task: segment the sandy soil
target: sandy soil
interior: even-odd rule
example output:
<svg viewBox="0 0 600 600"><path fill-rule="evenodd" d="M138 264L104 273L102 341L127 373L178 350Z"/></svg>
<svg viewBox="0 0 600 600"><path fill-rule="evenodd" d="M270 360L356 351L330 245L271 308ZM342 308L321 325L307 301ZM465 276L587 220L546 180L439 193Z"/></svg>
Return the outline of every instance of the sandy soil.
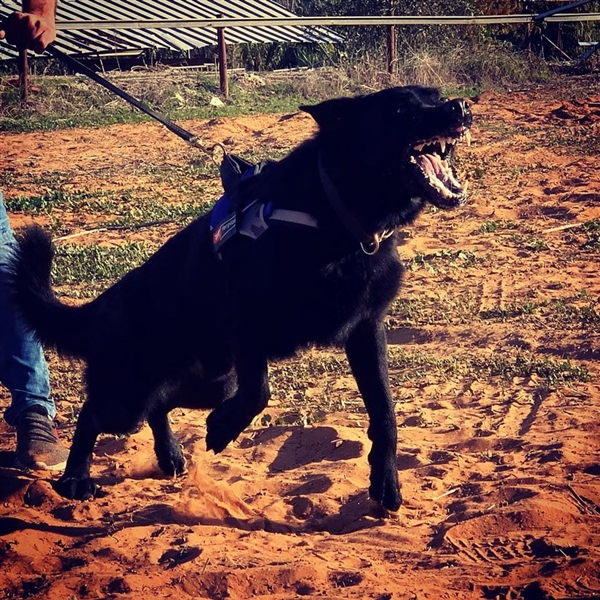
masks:
<svg viewBox="0 0 600 600"><path fill-rule="evenodd" d="M600 369L598 244L584 223L600 218L600 172L598 168L600 125L600 85L595 78L573 78L526 90L486 93L472 102L476 117L472 147L461 149L461 168L471 177L471 202L455 212L427 211L414 226L405 229L399 252L409 267L401 297L416 310L411 318L394 312L389 322L391 375L399 422L398 459L405 503L397 515L382 519L366 497L368 479L366 421L356 389L345 371L315 371L315 364L341 355L313 351L274 372L287 386L277 388L267 419L260 419L219 457L204 450L204 413L178 410L171 415L190 467L187 476L173 480L162 477L155 463L148 427L127 438L102 437L97 446L92 473L103 484L103 496L85 503L66 501L53 491L51 474L23 473L11 468L14 434L4 422L0 426L0 598L245 598L502 599L600 598ZM29 134L3 134L0 167L7 196L44 193L53 186L49 173L63 173L62 189L127 188L134 184L177 203L178 185L145 177L139 164L188 165L198 155L156 124ZM313 125L306 115L275 115L183 123L206 139L224 142L237 152L288 148L311 134ZM62 438L69 440L83 393L79 366L49 354ZM116 243L138 239L165 240L169 227L149 230L105 232L80 237L80 243ZM65 212L60 218L76 232L95 224L94 218ZM218 181L209 178L201 184L208 199L219 196ZM15 213L11 220L17 229L34 217ZM578 377L557 376L560 366L577 370ZM534 363L543 367L510 371L509 366ZM7 392L0 391L0 407L8 404Z"/></svg>

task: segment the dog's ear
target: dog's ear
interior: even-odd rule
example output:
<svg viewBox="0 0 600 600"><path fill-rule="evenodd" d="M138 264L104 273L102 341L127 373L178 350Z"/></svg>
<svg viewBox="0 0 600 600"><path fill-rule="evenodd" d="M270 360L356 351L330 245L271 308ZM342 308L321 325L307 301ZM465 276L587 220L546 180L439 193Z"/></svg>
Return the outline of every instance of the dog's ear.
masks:
<svg viewBox="0 0 600 600"><path fill-rule="evenodd" d="M336 128L350 121L355 108L356 98L339 98L324 101L316 105L304 105L299 107L299 109L310 114L322 130L331 129Z"/></svg>

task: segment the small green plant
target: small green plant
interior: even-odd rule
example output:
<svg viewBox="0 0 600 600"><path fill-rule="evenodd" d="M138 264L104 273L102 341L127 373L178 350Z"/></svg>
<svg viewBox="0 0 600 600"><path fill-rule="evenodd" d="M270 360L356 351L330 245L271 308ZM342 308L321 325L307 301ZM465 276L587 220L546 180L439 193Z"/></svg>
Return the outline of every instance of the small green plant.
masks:
<svg viewBox="0 0 600 600"><path fill-rule="evenodd" d="M547 244L544 240L534 238L530 238L525 244L525 248L531 251L536 253L550 249Z"/></svg>
<svg viewBox="0 0 600 600"><path fill-rule="evenodd" d="M491 233L495 232L498 228L499 226L497 222L492 220L491 221L487 221L482 224L479 230L483 233Z"/></svg>
<svg viewBox="0 0 600 600"><path fill-rule="evenodd" d="M421 268L425 268L433 273L436 267L452 267L469 268L483 263L484 259L472 251L464 250L442 250L437 252L429 254L417 253L414 258L403 261L405 267L413 271Z"/></svg>
<svg viewBox="0 0 600 600"><path fill-rule="evenodd" d="M583 244L582 248L589 251L595 251L600 250L600 219L594 219L596 220L589 221L583 224L583 231L585 232L587 239Z"/></svg>

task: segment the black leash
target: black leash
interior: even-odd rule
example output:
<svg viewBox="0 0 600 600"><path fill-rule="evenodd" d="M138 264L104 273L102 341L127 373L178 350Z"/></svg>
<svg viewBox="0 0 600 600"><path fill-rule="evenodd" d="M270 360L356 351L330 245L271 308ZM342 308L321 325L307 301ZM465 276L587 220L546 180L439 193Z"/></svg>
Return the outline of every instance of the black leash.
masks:
<svg viewBox="0 0 600 600"><path fill-rule="evenodd" d="M192 145L201 147L197 136L186 130L173 122L165 116L157 112L139 100L129 94L77 60L58 49L53 45L49 45L46 50L49 54L63 62L74 70L88 77L112 92L162 124L172 132Z"/></svg>

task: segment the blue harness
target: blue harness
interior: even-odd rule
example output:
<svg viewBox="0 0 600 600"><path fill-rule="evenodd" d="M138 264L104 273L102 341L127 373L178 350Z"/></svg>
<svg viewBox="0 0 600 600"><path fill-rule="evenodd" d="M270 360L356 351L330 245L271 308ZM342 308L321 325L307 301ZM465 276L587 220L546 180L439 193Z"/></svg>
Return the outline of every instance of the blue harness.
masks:
<svg viewBox="0 0 600 600"><path fill-rule="evenodd" d="M258 199L250 200L238 200L239 194L237 193L240 182L257 174L263 169L265 163L251 164L236 156L227 154L223 160L220 171L225 193L217 202L212 210L210 218L210 229L212 237L213 250L221 259L221 250L225 244L235 237L239 235L255 240L262 236L272 226L279 223L283 223L312 228L318 228L318 222L314 216L300 211L274 208L272 202L262 202Z"/></svg>

